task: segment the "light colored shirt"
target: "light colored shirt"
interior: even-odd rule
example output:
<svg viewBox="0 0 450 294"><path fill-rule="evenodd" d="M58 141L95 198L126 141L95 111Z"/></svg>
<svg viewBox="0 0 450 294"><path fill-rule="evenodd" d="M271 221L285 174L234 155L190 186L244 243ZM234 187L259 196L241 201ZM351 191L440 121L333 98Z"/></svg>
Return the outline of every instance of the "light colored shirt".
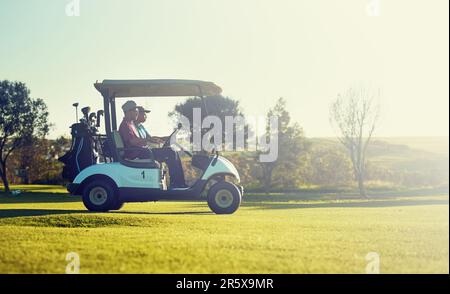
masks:
<svg viewBox="0 0 450 294"><path fill-rule="evenodd" d="M140 138L145 139L152 137L150 135L142 124L141 125L140 123L136 125L136 128L138 132Z"/></svg>

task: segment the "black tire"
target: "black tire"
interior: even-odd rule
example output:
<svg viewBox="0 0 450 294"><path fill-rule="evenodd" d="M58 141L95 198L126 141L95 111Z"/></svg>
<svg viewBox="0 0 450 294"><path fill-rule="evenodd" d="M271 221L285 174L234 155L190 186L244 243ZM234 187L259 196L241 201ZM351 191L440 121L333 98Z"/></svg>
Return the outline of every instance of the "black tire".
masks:
<svg viewBox="0 0 450 294"><path fill-rule="evenodd" d="M235 212L239 207L241 202L242 196L239 188L235 185L226 181L222 181L215 184L210 188L208 192L207 199L208 205L213 212L217 214L231 214Z"/></svg>
<svg viewBox="0 0 450 294"><path fill-rule="evenodd" d="M117 194L114 187L107 181L101 180L94 180L85 186L83 193L82 199L84 204L87 209L91 211L102 212L106 212L112 209L116 209L118 203Z"/></svg>
<svg viewBox="0 0 450 294"><path fill-rule="evenodd" d="M117 200L115 204L109 209L112 210L119 210L123 207L124 203L124 202Z"/></svg>

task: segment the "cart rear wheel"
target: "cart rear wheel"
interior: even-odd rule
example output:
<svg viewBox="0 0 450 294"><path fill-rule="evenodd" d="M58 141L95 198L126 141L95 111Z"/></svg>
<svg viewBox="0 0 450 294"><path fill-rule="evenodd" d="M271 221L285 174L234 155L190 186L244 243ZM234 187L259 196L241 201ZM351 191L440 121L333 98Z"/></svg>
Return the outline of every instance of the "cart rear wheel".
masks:
<svg viewBox="0 0 450 294"><path fill-rule="evenodd" d="M123 207L124 203L125 202L120 201L116 201L116 203L109 209L112 210L119 210Z"/></svg>
<svg viewBox="0 0 450 294"><path fill-rule="evenodd" d="M212 211L218 214L231 214L235 212L239 208L241 201L242 196L239 188L235 185L231 183L223 181L215 184L209 189L208 194L208 205Z"/></svg>
<svg viewBox="0 0 450 294"><path fill-rule="evenodd" d="M107 181L99 180L95 180L88 184L87 184L83 191L83 202L86 208L91 211L104 212L111 210L119 209L117 195L114 188Z"/></svg>

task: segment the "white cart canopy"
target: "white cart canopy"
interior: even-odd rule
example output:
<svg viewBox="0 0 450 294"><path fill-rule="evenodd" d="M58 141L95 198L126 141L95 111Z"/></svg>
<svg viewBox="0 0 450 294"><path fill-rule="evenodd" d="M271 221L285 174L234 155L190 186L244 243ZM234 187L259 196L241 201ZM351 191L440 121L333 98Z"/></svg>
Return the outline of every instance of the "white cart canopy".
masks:
<svg viewBox="0 0 450 294"><path fill-rule="evenodd" d="M167 79L165 80L103 80L103 82L94 84L95 88L103 95L108 95L108 97L155 97L178 96L211 96L218 95L223 91L220 87L211 82L192 80L183 80Z"/></svg>

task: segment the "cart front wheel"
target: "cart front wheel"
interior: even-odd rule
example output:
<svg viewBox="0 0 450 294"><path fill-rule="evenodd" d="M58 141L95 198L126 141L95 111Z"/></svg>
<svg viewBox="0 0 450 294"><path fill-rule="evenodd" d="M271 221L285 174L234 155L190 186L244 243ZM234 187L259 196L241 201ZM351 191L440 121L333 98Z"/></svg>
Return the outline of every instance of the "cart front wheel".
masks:
<svg viewBox="0 0 450 294"><path fill-rule="evenodd" d="M231 183L227 182L220 182L215 184L209 189L208 194L208 205L212 211L218 214L231 214L235 212L239 208L241 201L242 196L239 188L235 185Z"/></svg>

